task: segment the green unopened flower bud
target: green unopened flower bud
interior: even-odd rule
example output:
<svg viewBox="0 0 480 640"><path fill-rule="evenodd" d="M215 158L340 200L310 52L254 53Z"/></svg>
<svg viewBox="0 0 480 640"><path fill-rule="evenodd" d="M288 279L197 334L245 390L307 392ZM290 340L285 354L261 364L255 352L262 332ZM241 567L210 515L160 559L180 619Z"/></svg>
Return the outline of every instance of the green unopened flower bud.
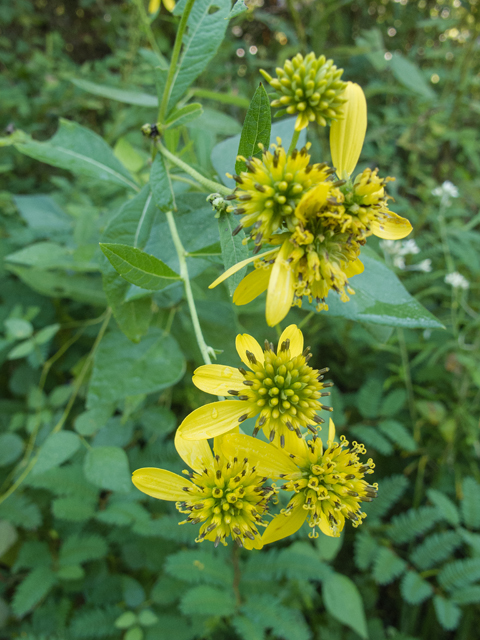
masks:
<svg viewBox="0 0 480 640"><path fill-rule="evenodd" d="M276 68L277 78L272 78L265 70L260 70L267 82L277 91L278 97L272 101L271 106L283 108L279 115L284 113L293 114L298 113L295 129L299 131L306 127L311 122L315 121L322 126L326 126L327 122L340 118L344 101L343 94L347 84L340 80L344 69L337 69L332 60L328 60L322 55L318 59L312 51L304 59L301 54L297 54L292 60L287 60L282 68Z"/></svg>

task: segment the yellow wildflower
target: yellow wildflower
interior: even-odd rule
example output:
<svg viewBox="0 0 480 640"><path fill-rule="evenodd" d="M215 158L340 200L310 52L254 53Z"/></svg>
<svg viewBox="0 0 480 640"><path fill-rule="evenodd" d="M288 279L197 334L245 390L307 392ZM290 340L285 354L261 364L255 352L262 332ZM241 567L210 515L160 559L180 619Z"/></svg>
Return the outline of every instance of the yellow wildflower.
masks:
<svg viewBox="0 0 480 640"><path fill-rule="evenodd" d="M193 381L198 388L213 395L228 395L234 398L205 405L197 409L185 418L179 429L184 438L201 439L215 437L230 431L248 418L257 417L254 435L261 429L270 441L288 449L291 441L302 437L302 428L316 433L319 425L325 421L316 413L321 409L332 410L320 402L320 397L330 395L324 389L333 385L322 382L324 373L329 369L315 370L307 364L311 357L308 348L304 350L303 335L296 325L289 325L281 335L276 352L272 343L266 341L263 350L254 338L246 334L237 336L236 345L239 356L248 369L228 367L221 365L204 365L195 370Z"/></svg>
<svg viewBox="0 0 480 640"><path fill-rule="evenodd" d="M157 12L160 8L162 1L165 7L168 11L173 12L175 5L175 0L154 0L150 0L148 10L148 14L153 14Z"/></svg>
<svg viewBox="0 0 480 640"><path fill-rule="evenodd" d="M289 458L285 455L285 462L278 461L277 466L285 468L278 476L286 480L281 489L295 492L287 507L270 522L262 537L262 545L269 544L293 534L307 521L312 530L309 537L318 537L317 527L326 535L337 538L343 530L346 518L351 520L354 527L359 526L367 515L361 511L361 502L370 502L376 497L378 486L369 484L364 480L364 476L373 473L374 465L371 459L364 463L359 460L359 454L366 454L365 446L354 442L351 448L343 435L340 439L340 443L334 442L335 432L334 422L330 419L327 449L323 447L321 440L316 436L309 440L303 438L296 441ZM230 455L238 455L246 444L245 436L240 434L232 434L225 444L225 450ZM256 451L266 456L268 452L266 443L257 442Z"/></svg>
<svg viewBox="0 0 480 640"><path fill-rule="evenodd" d="M271 102L271 106L283 109L277 115L298 113L295 130L299 131L308 126L310 122L316 122L322 126L326 126L327 122L340 117L346 83L340 80L344 69L337 69L332 60L328 60L322 55L318 59L312 51L304 59L301 54L297 54L293 59L285 62L283 68L276 68L277 78L272 78L264 69L260 71L269 84L275 89L279 97Z"/></svg>
<svg viewBox="0 0 480 640"><path fill-rule="evenodd" d="M226 538L231 537L239 546L249 549L261 547L258 526L266 526L262 519L268 509L269 500L275 495L275 488L266 485L265 471L275 477L279 476L278 456L269 451L259 453L257 448L248 448L248 440L244 442L243 457L224 455L219 437L214 440L215 456L206 440L193 441L183 439L181 432L177 431L175 445L178 453L193 471L183 471L189 479L166 470L155 468L142 468L133 472L132 481L137 488L148 495L162 500L175 501L177 509L184 514L188 514L186 519L178 524L201 524L197 542L208 540L226 545ZM261 471L256 467L261 464Z"/></svg>

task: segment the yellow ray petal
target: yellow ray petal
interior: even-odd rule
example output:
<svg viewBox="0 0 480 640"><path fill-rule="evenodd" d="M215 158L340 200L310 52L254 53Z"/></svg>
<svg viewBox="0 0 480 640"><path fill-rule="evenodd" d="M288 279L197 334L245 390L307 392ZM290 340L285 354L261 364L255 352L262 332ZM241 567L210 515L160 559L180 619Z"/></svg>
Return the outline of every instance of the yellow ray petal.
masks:
<svg viewBox="0 0 480 640"><path fill-rule="evenodd" d="M249 402L230 400L226 400L205 405L197 409L187 416L178 429L185 440L207 439L221 435L235 428L238 424L238 419L251 411L251 406Z"/></svg>
<svg viewBox="0 0 480 640"><path fill-rule="evenodd" d="M328 441L334 441L336 432L335 426L332 419L330 417L329 422Z"/></svg>
<svg viewBox="0 0 480 640"><path fill-rule="evenodd" d="M196 471L200 471L213 465L213 456L207 440L187 440L183 438L182 433L177 430L175 437L175 447L182 460Z"/></svg>
<svg viewBox="0 0 480 640"><path fill-rule="evenodd" d="M322 208L325 203L331 187L331 184L324 182L311 189L303 195L295 210L295 216L301 220L304 221L313 214L317 213Z"/></svg>
<svg viewBox="0 0 480 640"><path fill-rule="evenodd" d="M304 347L304 340L303 335L300 329L294 324L287 327L282 333L279 339L278 344L278 350L280 350L282 343L288 339L290 342L290 351L292 358L301 355L303 351Z"/></svg>
<svg viewBox="0 0 480 640"><path fill-rule="evenodd" d="M171 501L177 501L184 500L186 495L184 487L194 488L195 487L189 480L171 472L166 470L155 468L142 468L135 471L132 476L132 482L139 490L148 495L159 499Z"/></svg>
<svg viewBox="0 0 480 640"><path fill-rule="evenodd" d="M303 509L303 499L297 505L291 512L290 515L286 515L280 514L273 518L273 519L267 527L262 536L262 541L263 545L269 544L281 539L289 536L297 532L301 528L307 517L308 513L307 509Z"/></svg>
<svg viewBox="0 0 480 640"><path fill-rule="evenodd" d="M261 536L257 535L253 540L247 539L249 538L244 538L243 543L244 548L248 550L256 549L258 550L262 548L263 544Z"/></svg>
<svg viewBox="0 0 480 640"><path fill-rule="evenodd" d="M148 12L149 14L153 14L155 13L159 10L161 2L159 1L161 0L150 0L148 8Z"/></svg>
<svg viewBox="0 0 480 640"><path fill-rule="evenodd" d="M209 286L210 289L215 287L229 277L241 269L245 266L253 262L258 259L271 254L278 251L278 246L276 248L249 258L242 261L232 266L211 284Z"/></svg>
<svg viewBox="0 0 480 640"><path fill-rule="evenodd" d="M175 7L175 0L163 0L163 3L167 10L171 12L173 12L173 11Z"/></svg>
<svg viewBox="0 0 480 640"><path fill-rule="evenodd" d="M322 512L318 526L322 532L326 535L330 537L340 537L342 531L344 527L345 519L343 515L339 512L336 513L336 518L339 524L336 529L336 531L333 531L331 526L326 515Z"/></svg>
<svg viewBox="0 0 480 640"><path fill-rule="evenodd" d="M271 273L271 268L260 268L253 271L242 279L235 290L233 297L233 303L239 306L248 304L264 292L267 288Z"/></svg>
<svg viewBox="0 0 480 640"><path fill-rule="evenodd" d="M255 357L260 363L264 364L264 353L261 347L257 341L251 336L247 334L239 334L236 338L236 348L237 352L243 363L249 367L251 364L246 355L246 351L253 353Z"/></svg>
<svg viewBox="0 0 480 640"><path fill-rule="evenodd" d="M412 230L412 225L408 220L391 211L383 212L384 217L380 220L376 220L371 224L371 228L375 236L383 239L396 240L406 237Z"/></svg>
<svg viewBox="0 0 480 640"><path fill-rule="evenodd" d="M214 365L205 365L200 367L195 370L192 380L196 387L207 393L215 395L229 395L229 390L239 390L245 388L243 382L244 378L240 372L235 368L222 365L212 364Z"/></svg>
<svg viewBox="0 0 480 640"><path fill-rule="evenodd" d="M214 454L219 455L224 458L229 457L228 451L225 452L223 444L224 442L224 438L232 434L240 434L240 427L239 425L231 430L225 434L223 434L214 438L213 445Z"/></svg>
<svg viewBox="0 0 480 640"><path fill-rule="evenodd" d="M228 433L223 437L222 444L222 450L227 457L247 458L254 463L259 473L273 479L279 478L281 474L294 473L298 472L298 468L286 453L263 441L244 434L236 434Z"/></svg>
<svg viewBox="0 0 480 640"><path fill-rule="evenodd" d="M348 262L345 268L344 267L344 272L347 278L353 277L355 275L362 273L364 270L364 266L360 259L356 259L356 260L352 262Z"/></svg>
<svg viewBox="0 0 480 640"><path fill-rule="evenodd" d="M286 261L292 248L291 244L287 239L282 246L273 266L268 288L266 308L266 318L268 326L274 326L284 319L291 307L294 295L294 271Z"/></svg>
<svg viewBox="0 0 480 640"><path fill-rule="evenodd" d="M330 146L333 165L336 169L339 178L344 179L351 175L359 159L365 137L367 124L367 108L365 96L361 87L357 84L349 82L342 97L347 99L342 108L342 118L333 122L330 129Z"/></svg>

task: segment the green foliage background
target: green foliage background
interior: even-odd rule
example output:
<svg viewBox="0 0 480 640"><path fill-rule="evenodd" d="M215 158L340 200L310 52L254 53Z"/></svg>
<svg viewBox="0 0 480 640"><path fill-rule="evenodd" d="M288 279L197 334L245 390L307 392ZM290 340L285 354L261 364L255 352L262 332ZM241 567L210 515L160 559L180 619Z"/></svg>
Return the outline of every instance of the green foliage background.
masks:
<svg viewBox="0 0 480 640"><path fill-rule="evenodd" d="M154 166L149 188L151 145L139 128L157 117L156 85L170 56L178 18L163 10L150 26L141 3L21 1L0 6L0 124L6 135L0 158L0 363L0 465L3 483L0 510L0 638L138 640L213 638L309 640L473 638L480 623L479 323L480 237L478 10L474 0L437 3L425 0L259 3L227 23L229 3L202 0L211 48L208 70L177 92L204 106L198 118L180 121L163 136L166 146L207 177L223 179L238 146L238 135L259 80L258 67L271 70L298 51L324 53L345 69L345 78L362 84L368 100L369 126L360 168L370 165L397 178L390 189L398 213L410 219L421 254L407 258L407 269L395 271L413 299L401 287L375 238L364 255L368 278L353 283L358 293L346 306L333 301L328 314L293 309L287 320L302 324L317 367L329 366L335 385L332 400L337 431L365 443L375 462L379 493L359 531L347 526L343 538L310 541L304 528L293 539L250 554L195 544L193 527L181 526L174 506L147 498L131 485L129 472L146 465L181 471L171 435L185 414L209 400L191 384L191 372L202 362L180 281L150 280L148 291L124 281L104 258L98 242L127 245L148 251L177 272L179 265L161 209L164 204L163 172ZM191 188L186 174L175 170L176 224L186 251L194 296L207 343L218 350L221 363L237 364L233 338L240 331L275 340L275 331L265 326L263 299L238 309L231 304L227 285L210 292L206 286L221 272L229 236L200 191ZM327 132L309 130L314 161L329 161ZM110 169L103 173L65 155L65 147L94 158ZM459 198L442 199L431 192L448 179L458 188ZM468 290L450 287L443 278L457 270L470 282ZM408 268L430 258L430 273ZM61 117L65 119L53 143L39 144L55 135ZM226 36L214 57L216 42L226 28Z"/></svg>

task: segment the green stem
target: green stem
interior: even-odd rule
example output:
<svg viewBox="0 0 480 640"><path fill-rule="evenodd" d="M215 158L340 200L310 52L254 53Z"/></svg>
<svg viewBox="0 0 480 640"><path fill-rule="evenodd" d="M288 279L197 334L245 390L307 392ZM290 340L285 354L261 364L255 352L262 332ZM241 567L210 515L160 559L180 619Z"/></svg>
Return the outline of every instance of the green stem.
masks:
<svg viewBox="0 0 480 640"><path fill-rule="evenodd" d="M184 283L185 291L188 305L198 346L205 364L211 364L210 353L210 349L207 345L203 336L195 304L191 287L186 259L186 252L179 236L174 217L172 211L167 211L166 216L174 245L178 256L180 268L180 274Z"/></svg>
<svg viewBox="0 0 480 640"><path fill-rule="evenodd" d="M188 18L193 7L195 0L187 0L180 22L177 33L166 82L161 104L159 109L158 122L163 124L167 111L172 88L177 70L178 62L182 46L183 38L187 25Z"/></svg>
<svg viewBox="0 0 480 640"><path fill-rule="evenodd" d="M105 319L102 325L91 350L84 362L83 366L79 375L75 382L74 389L69 401L59 421L50 434L58 433L64 425L72 408L84 379L89 369L96 352L108 326L112 314L111 309L108 309ZM17 479L13 485L0 497L0 504L8 498L22 483L36 464L39 455L40 449L31 460L21 475Z"/></svg>
<svg viewBox="0 0 480 640"><path fill-rule="evenodd" d="M290 155L293 152L296 147L300 135L300 131L295 130L294 132L290 146L288 150L288 154L286 155Z"/></svg>
<svg viewBox="0 0 480 640"><path fill-rule="evenodd" d="M160 61L166 68L167 62L165 58L161 52L156 41L155 37L151 28L151 24L147 14L142 0L134 0L137 8L140 15L141 23L144 30L146 36L152 48L157 55Z"/></svg>
<svg viewBox="0 0 480 640"><path fill-rule="evenodd" d="M294 24L296 33L303 48L305 48L307 43L305 31L299 13L296 8L294 0L287 0L287 5L290 13L293 19Z"/></svg>
<svg viewBox="0 0 480 640"><path fill-rule="evenodd" d="M224 196L232 194L232 189L224 186L216 182L206 178L175 155L166 149L162 143L157 140L156 144L158 149L162 154L166 158L193 178L211 192L217 192Z"/></svg>
<svg viewBox="0 0 480 640"><path fill-rule="evenodd" d="M415 405L413 385L412 381L407 347L404 335L403 329L397 327L397 336L399 344L402 364L404 374L404 378L408 401L410 416L416 430L416 409ZM419 439L419 433L415 433L417 442Z"/></svg>

